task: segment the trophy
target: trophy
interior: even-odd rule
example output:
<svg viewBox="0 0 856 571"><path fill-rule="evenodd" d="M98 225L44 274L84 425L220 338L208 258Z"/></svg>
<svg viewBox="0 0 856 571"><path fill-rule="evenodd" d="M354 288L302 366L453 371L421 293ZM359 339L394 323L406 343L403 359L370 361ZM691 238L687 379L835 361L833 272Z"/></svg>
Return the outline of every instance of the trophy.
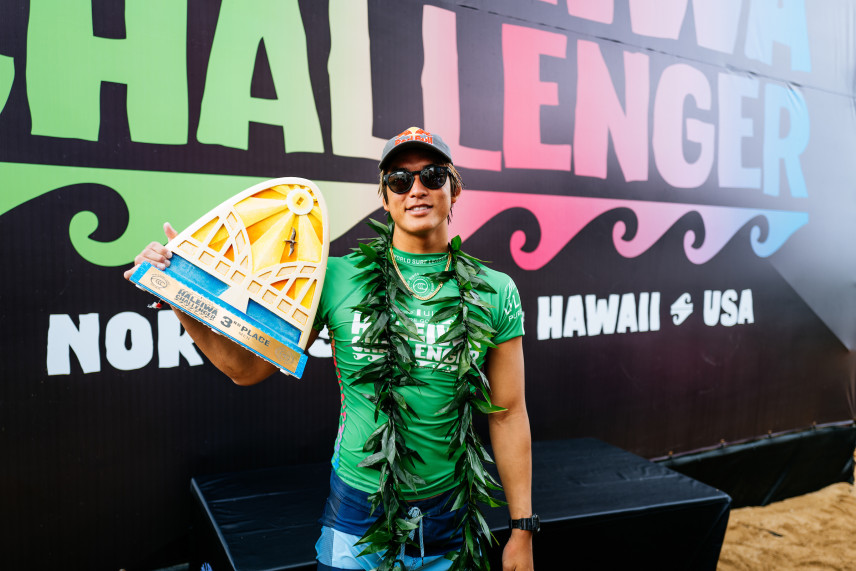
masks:
<svg viewBox="0 0 856 571"><path fill-rule="evenodd" d="M132 282L275 365L283 372L301 378L307 358L304 353L324 283L329 245L329 228L326 205L318 188L313 182L301 178L287 177L265 181L245 190L214 208L168 242L167 247L173 254L168 267L163 271L146 262L140 265L130 278Z"/></svg>

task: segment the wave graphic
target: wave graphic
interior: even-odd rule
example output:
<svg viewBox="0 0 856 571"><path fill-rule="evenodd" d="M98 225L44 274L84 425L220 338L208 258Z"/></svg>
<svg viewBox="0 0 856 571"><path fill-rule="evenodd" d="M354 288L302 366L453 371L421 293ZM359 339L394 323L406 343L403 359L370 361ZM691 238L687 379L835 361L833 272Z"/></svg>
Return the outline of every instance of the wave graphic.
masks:
<svg viewBox="0 0 856 571"><path fill-rule="evenodd" d="M686 257L695 264L704 264L716 255L740 229L751 222L750 243L757 257L767 257L777 251L796 230L808 223L809 213L747 208L629 200L468 190L464 199L456 203L450 233L460 235L464 241L498 214L513 208L523 208L535 216L541 229L541 239L534 251L523 251L527 235L520 229L511 234L509 245L511 254L518 266L526 270L538 270L551 261L582 229L599 216L618 209L630 209L637 221L637 231L630 233L624 221L617 221L613 228L613 242L618 253L627 258L637 257L649 249L684 216L695 212L702 218L704 235L700 238L693 229L685 233L683 243Z"/></svg>
<svg viewBox="0 0 856 571"><path fill-rule="evenodd" d="M541 239L533 251L523 251L527 235L520 229L511 234L509 246L513 259L524 270L538 270L550 262L583 228L599 216L617 209L631 210L636 220L636 231L631 233L624 221L617 221L612 229L615 249L624 257L633 258L645 252L687 213L697 213L703 221L703 237L696 236L696 230L688 230L684 236L686 258L699 265L714 257L740 229L751 222L750 243L757 256L766 257L777 251L809 218L807 213L758 209L644 201L467 190L463 198L455 204L451 235L458 234L465 240L500 213L513 208L523 208L535 216L541 228ZM240 190L261 181L257 178L236 176L104 169L0 162L0 216L35 197L72 185L95 184L118 194L127 205L130 217L128 227L117 239L102 242L93 237L100 224L98 216L88 211L79 212L71 220L68 233L72 243L81 256L96 265L115 266L129 263L145 243L162 238L161 224L167 219L180 228ZM374 184L316 180L327 201L331 226L331 242L362 221L380 206Z"/></svg>
<svg viewBox="0 0 856 571"><path fill-rule="evenodd" d="M69 224L69 238L76 251L86 260L96 265L112 267L130 263L143 247L153 240L163 240L162 223L169 220L177 229L183 229L204 213L243 190L265 179L259 177L79 167L0 162L0 216L37 197L68 187L84 188L93 184L104 192L117 194L127 207L129 215L128 227L116 238L101 242L95 236L103 222L93 211L83 210L74 215ZM343 234L380 207L376 183L353 183L333 181L314 181L321 187L328 205L331 241Z"/></svg>

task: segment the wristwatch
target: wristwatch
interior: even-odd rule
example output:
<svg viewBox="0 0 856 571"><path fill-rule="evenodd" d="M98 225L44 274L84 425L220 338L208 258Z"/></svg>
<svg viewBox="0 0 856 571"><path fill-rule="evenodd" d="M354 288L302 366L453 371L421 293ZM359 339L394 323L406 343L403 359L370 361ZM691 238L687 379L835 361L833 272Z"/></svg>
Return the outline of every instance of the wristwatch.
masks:
<svg viewBox="0 0 856 571"><path fill-rule="evenodd" d="M533 514L530 518L510 519L509 522L510 529L519 529L536 533L540 530L540 519L537 514Z"/></svg>

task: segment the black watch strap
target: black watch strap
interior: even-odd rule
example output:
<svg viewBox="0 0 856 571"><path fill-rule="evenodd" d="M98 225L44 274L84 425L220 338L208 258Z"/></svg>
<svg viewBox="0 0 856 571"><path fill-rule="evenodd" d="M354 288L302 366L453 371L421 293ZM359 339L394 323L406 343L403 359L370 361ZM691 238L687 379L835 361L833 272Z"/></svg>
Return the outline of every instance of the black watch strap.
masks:
<svg viewBox="0 0 856 571"><path fill-rule="evenodd" d="M510 529L519 529L536 533L540 530L540 519L537 514L533 514L530 518L510 519L509 522Z"/></svg>

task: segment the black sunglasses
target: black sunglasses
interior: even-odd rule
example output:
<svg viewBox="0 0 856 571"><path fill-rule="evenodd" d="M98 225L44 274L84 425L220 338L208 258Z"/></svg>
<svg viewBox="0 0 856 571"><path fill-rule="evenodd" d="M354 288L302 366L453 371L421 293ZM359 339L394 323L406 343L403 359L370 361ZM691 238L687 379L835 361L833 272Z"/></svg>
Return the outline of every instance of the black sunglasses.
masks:
<svg viewBox="0 0 856 571"><path fill-rule="evenodd" d="M435 190L441 188L445 183L449 174L449 167L431 164L424 167L420 170L413 171L409 171L405 169L395 169L383 176L383 184L394 193L399 194L407 193L413 186L415 179L415 175L419 175L422 185L429 189Z"/></svg>

